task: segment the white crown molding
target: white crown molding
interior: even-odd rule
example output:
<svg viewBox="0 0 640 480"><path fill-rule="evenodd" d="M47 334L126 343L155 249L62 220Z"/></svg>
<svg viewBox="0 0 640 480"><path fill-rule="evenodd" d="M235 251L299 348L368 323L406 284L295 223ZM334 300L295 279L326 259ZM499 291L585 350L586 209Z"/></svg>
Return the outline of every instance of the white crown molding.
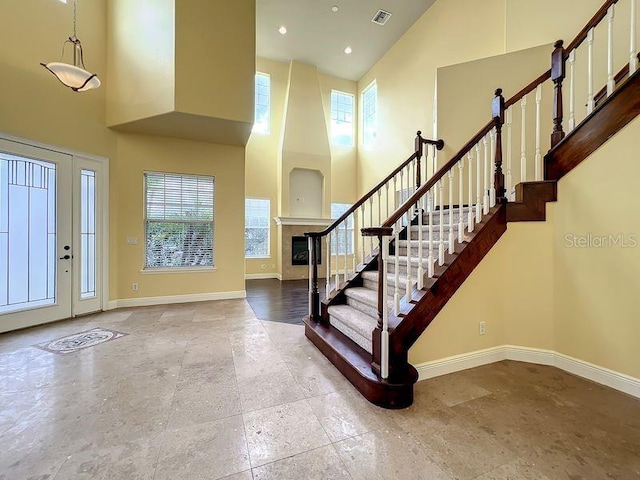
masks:
<svg viewBox="0 0 640 480"><path fill-rule="evenodd" d="M554 351L534 348L508 345L505 345L449 357L416 365L419 375L419 381L468 369L504 360L511 360L543 365L553 366L567 372L636 397L640 399L640 379L580 360Z"/></svg>

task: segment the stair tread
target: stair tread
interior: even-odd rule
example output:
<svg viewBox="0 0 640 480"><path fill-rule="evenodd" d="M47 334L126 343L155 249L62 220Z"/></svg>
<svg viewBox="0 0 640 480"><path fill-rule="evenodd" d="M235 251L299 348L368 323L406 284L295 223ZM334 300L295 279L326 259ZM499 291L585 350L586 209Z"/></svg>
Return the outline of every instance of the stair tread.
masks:
<svg viewBox="0 0 640 480"><path fill-rule="evenodd" d="M348 305L337 305L328 307L328 312L330 317L335 317L342 323L346 325L362 336L369 339L371 338L371 334L377 324L377 319L374 318Z"/></svg>
<svg viewBox="0 0 640 480"><path fill-rule="evenodd" d="M376 291L365 287L353 287L345 289L345 295L348 297L360 302L377 308L378 296Z"/></svg>

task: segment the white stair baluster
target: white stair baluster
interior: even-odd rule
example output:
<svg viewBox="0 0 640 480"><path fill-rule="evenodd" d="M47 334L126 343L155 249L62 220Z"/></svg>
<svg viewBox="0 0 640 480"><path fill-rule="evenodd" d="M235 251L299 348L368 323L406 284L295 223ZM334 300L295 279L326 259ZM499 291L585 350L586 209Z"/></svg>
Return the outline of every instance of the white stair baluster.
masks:
<svg viewBox="0 0 640 480"><path fill-rule="evenodd" d="M512 133L513 113L513 109L511 106L506 112L506 134L507 138L506 157L506 175L505 179L506 187L506 195L510 200L514 200L513 189L512 166Z"/></svg>
<svg viewBox="0 0 640 480"><path fill-rule="evenodd" d="M369 226L373 228L373 196L369 198ZM374 237L370 237L370 250L369 252L371 257L373 255L374 247Z"/></svg>
<svg viewBox="0 0 640 480"><path fill-rule="evenodd" d="M484 166L483 197L483 214L485 215L489 213L489 178L490 174L489 163L489 151L487 137L486 135L482 140L484 149Z"/></svg>
<svg viewBox="0 0 640 480"><path fill-rule="evenodd" d="M344 280L345 284L347 282L348 274L348 223L348 218L343 221L344 225Z"/></svg>
<svg viewBox="0 0 640 480"><path fill-rule="evenodd" d="M352 214L353 229L351 235L351 241L353 244L351 255L352 255L352 262L353 270L352 270L355 274L356 270L356 266L357 264L355 250L355 234L357 226L356 221L357 223L357 218L355 210Z"/></svg>
<svg viewBox="0 0 640 480"><path fill-rule="evenodd" d="M382 276L383 280L382 285L382 321L381 344L381 379L388 379L389 349L388 318L388 284L386 280L386 274L388 270L388 266L390 245L390 237L384 236L381 243L380 247L382 254Z"/></svg>
<svg viewBox="0 0 640 480"><path fill-rule="evenodd" d="M407 235L408 243L407 241L406 268L406 301L410 303L412 290L411 267L411 250L411 222L410 209L407 213Z"/></svg>
<svg viewBox="0 0 640 480"><path fill-rule="evenodd" d="M636 41L636 0L630 0L631 5L630 6L631 27L630 30L630 49L629 72L629 77L637 70L638 66L637 50Z"/></svg>
<svg viewBox="0 0 640 480"><path fill-rule="evenodd" d="M398 206L397 189L397 175L393 177L393 199L394 211L397 210Z"/></svg>
<svg viewBox="0 0 640 480"><path fill-rule="evenodd" d="M593 28L589 30L587 35L588 57L587 76L588 74L588 87L587 110L587 114L589 114L593 111L595 106L594 95L593 67L593 54L594 32Z"/></svg>
<svg viewBox="0 0 640 480"><path fill-rule="evenodd" d="M421 207L418 210L418 253L417 282L417 289L419 290L423 288L423 278L424 274L423 263L423 223L424 211Z"/></svg>
<svg viewBox="0 0 640 480"><path fill-rule="evenodd" d="M433 249L433 209L434 193L433 188L427 192L428 200L430 206L428 212L428 240L429 244L428 249L428 274L429 278L432 278L434 274L434 267L435 261Z"/></svg>
<svg viewBox="0 0 640 480"><path fill-rule="evenodd" d="M448 181L449 199L448 214L449 218L448 223L449 230L448 239L448 253L453 254L455 250L455 239L453 219L454 211L454 205L453 207L454 197L453 189L454 183L454 170L453 168L448 171Z"/></svg>
<svg viewBox="0 0 640 480"><path fill-rule="evenodd" d="M568 132L571 132L575 127L575 71L576 51L575 49L570 52L568 59L569 67L569 79L570 83L569 102L569 113L568 128Z"/></svg>
<svg viewBox="0 0 640 480"><path fill-rule="evenodd" d="M473 199L473 157L472 150L470 150L467 155L469 168L468 175L468 203L469 207L468 214L468 231L473 233L474 227L474 216L475 218Z"/></svg>
<svg viewBox="0 0 640 480"><path fill-rule="evenodd" d="M615 89L614 65L613 50L613 25L615 13L615 6L611 5L608 10L607 14L608 32L608 43L607 66L607 96L611 95Z"/></svg>
<svg viewBox="0 0 640 480"><path fill-rule="evenodd" d="M489 161L490 169L490 175L488 180L489 198L490 207L494 207L496 204L496 200L495 181L494 183L495 175L495 158L497 135L495 130L490 131L490 147L491 145Z"/></svg>
<svg viewBox="0 0 640 480"><path fill-rule="evenodd" d="M381 199L382 189L379 189L377 193L378 207L378 221L377 225L379 226L382 225L382 204Z"/></svg>
<svg viewBox="0 0 640 480"><path fill-rule="evenodd" d="M462 244L464 237L464 194L463 189L464 181L463 183L464 169L464 161L462 158L458 163L459 180L458 184L459 194L459 208L458 231L458 242Z"/></svg>
<svg viewBox="0 0 640 480"><path fill-rule="evenodd" d="M444 220L444 199L443 195L444 185L441 178L438 182L439 200L439 218L440 222L439 227L439 264L440 266L444 265L445 257Z"/></svg>
<svg viewBox="0 0 640 480"><path fill-rule="evenodd" d="M394 271L394 314L396 317L399 316L400 308L400 300L399 277L399 261L400 253L399 249L400 241L401 220L398 220L394 227L395 258ZM381 280L386 283L388 281L386 277Z"/></svg>
<svg viewBox="0 0 640 480"><path fill-rule="evenodd" d="M331 289L330 285L331 277L331 262L332 258L331 251L331 239L330 241L331 234L326 236L326 258L327 256L326 263L326 293L325 297L329 297Z"/></svg>
<svg viewBox="0 0 640 480"><path fill-rule="evenodd" d="M475 157L476 161L476 224L479 224L482 220L482 167L481 163L480 142L475 147L476 153Z"/></svg>
<svg viewBox="0 0 640 480"><path fill-rule="evenodd" d="M367 202L363 202L360 208L361 216L361 222L360 229L365 228L365 217L366 219L365 204ZM365 263L366 254L365 253L365 236L361 234L361 243L362 247L361 256L361 263Z"/></svg>
<svg viewBox="0 0 640 480"><path fill-rule="evenodd" d="M520 167L521 171L521 182L525 182L527 179L527 168L526 145L526 114L527 98L525 94L521 101L521 163Z"/></svg>
<svg viewBox="0 0 640 480"><path fill-rule="evenodd" d="M385 218L389 218L389 192L390 186L388 181L385 185L386 191L386 197L385 195L386 201L385 200L386 207L386 213Z"/></svg>
<svg viewBox="0 0 640 480"><path fill-rule="evenodd" d="M541 143L541 113L542 91L542 86L543 85L539 84L536 90L536 135L535 139L536 143L535 152L535 180L538 181L542 180L542 166Z"/></svg>
<svg viewBox="0 0 640 480"><path fill-rule="evenodd" d="M334 236L333 242L335 245L335 253L332 253L331 257L332 261L335 261L335 289L337 290L340 284L339 263L339 225L332 233Z"/></svg>
<svg viewBox="0 0 640 480"><path fill-rule="evenodd" d="M398 206L403 204L403 195L402 191L404 187L404 170L403 168L400 172L400 192L396 195L400 197L399 198L397 202L396 209L397 211Z"/></svg>

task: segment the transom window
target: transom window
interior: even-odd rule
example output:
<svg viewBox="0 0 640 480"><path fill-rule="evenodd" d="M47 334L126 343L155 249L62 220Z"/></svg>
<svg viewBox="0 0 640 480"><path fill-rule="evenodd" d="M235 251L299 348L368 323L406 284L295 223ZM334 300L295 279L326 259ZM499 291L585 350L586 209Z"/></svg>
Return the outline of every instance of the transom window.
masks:
<svg viewBox="0 0 640 480"><path fill-rule="evenodd" d="M331 140L334 145L347 146L353 146L354 131L353 124L354 96L350 94L333 90L331 93Z"/></svg>
<svg viewBox="0 0 640 480"><path fill-rule="evenodd" d="M162 268L199 267L213 267L214 263L213 233L214 227L214 176L209 176L151 172L144 173L145 190L145 269Z"/></svg>
<svg viewBox="0 0 640 480"><path fill-rule="evenodd" d="M377 134L377 85L375 81L365 89L362 95L363 127L363 141L364 145L371 145L376 138Z"/></svg>
<svg viewBox="0 0 640 480"><path fill-rule="evenodd" d="M245 254L246 258L264 258L270 256L270 199L245 198Z"/></svg>
<svg viewBox="0 0 640 480"><path fill-rule="evenodd" d="M346 225L346 239L345 236L345 232L344 223L341 223L339 227L331 232L331 254L354 254L354 230L353 215L351 215L347 218ZM336 220L342 216L352 205L348 203L331 203L331 219Z"/></svg>
<svg viewBox="0 0 640 480"><path fill-rule="evenodd" d="M268 74L260 73L256 73L255 80L255 120L252 132L263 134L270 134L270 77Z"/></svg>

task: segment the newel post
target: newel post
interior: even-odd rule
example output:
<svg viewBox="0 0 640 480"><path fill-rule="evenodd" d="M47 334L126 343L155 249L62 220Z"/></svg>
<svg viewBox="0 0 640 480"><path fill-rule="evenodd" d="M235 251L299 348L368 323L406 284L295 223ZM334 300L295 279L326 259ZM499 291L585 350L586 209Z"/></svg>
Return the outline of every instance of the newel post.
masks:
<svg viewBox="0 0 640 480"><path fill-rule="evenodd" d="M555 49L552 54L551 78L554 83L553 114L553 121L554 125L551 137L551 148L555 147L565 136L562 125L563 119L563 105L562 84L566 74L565 52L562 40L558 40L554 45Z"/></svg>
<svg viewBox="0 0 640 480"><path fill-rule="evenodd" d="M318 287L318 257L319 241L318 237L306 233L308 239L309 261L309 319L315 321L320 321L320 297Z"/></svg>
<svg viewBox="0 0 640 480"><path fill-rule="evenodd" d="M421 131L417 131L417 135L415 141L415 151L417 155L416 181L416 190L420 188L421 184L421 161L423 154L423 149L424 141L421 135Z"/></svg>
<svg viewBox="0 0 640 480"><path fill-rule="evenodd" d="M498 88L495 92L495 96L492 103L492 114L496 128L496 137L495 166L494 186L496 198L496 203L507 203L505 183L505 177L502 168L503 159L502 146L502 128L505 118L505 100L502 94L502 89Z"/></svg>

